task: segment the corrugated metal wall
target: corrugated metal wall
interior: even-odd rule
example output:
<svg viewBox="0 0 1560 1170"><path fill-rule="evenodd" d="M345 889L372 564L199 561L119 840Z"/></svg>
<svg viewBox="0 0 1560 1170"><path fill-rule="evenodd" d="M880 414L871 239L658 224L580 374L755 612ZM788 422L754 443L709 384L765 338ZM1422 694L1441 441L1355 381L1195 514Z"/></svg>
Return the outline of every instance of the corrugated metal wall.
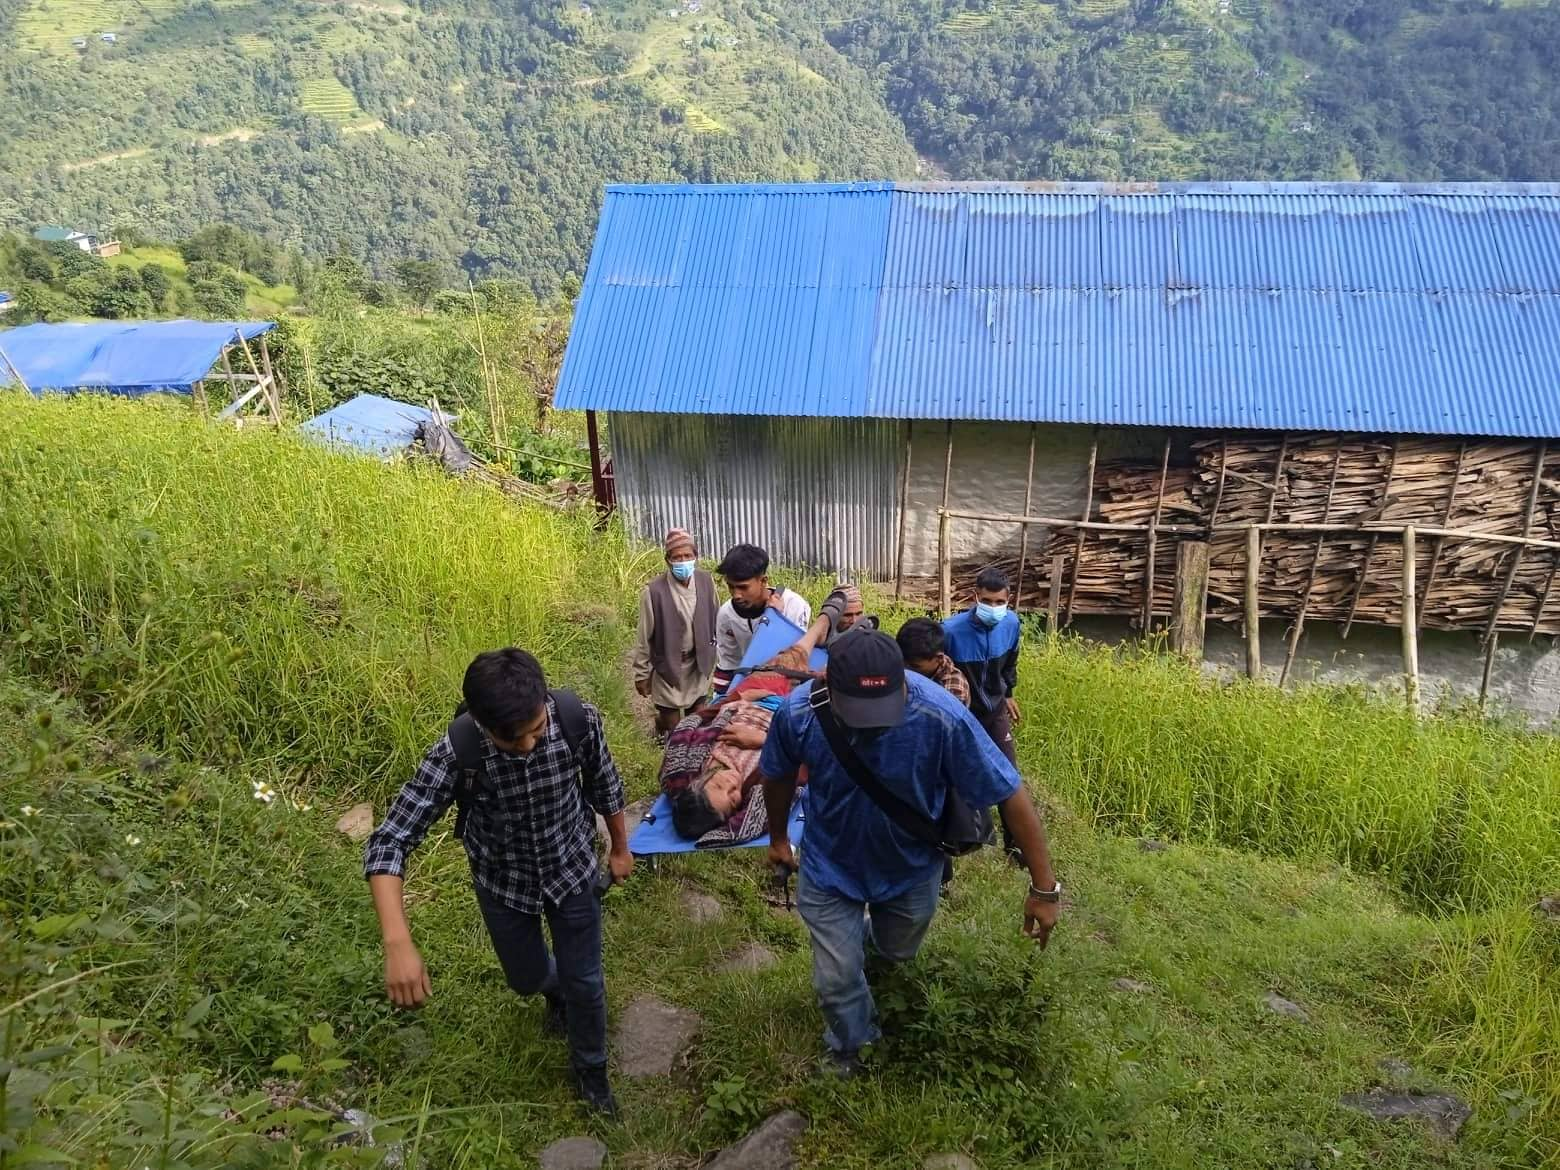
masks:
<svg viewBox="0 0 1560 1170"><path fill-rule="evenodd" d="M881 420L621 413L610 415L610 435L619 505L632 532L658 543L668 528L681 525L696 535L703 555L718 558L729 545L745 541L765 546L775 563L884 579L892 576L897 532L897 496L903 444L903 424Z"/></svg>

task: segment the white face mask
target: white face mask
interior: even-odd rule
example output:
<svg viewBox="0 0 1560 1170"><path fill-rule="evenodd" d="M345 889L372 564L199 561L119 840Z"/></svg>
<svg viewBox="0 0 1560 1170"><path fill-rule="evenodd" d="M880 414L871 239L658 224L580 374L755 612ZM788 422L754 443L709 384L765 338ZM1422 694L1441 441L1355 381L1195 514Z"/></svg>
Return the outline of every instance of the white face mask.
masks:
<svg viewBox="0 0 1560 1170"><path fill-rule="evenodd" d="M681 560L670 563L670 569L674 577L678 580L684 582L688 581L693 575L696 565L695 560Z"/></svg>

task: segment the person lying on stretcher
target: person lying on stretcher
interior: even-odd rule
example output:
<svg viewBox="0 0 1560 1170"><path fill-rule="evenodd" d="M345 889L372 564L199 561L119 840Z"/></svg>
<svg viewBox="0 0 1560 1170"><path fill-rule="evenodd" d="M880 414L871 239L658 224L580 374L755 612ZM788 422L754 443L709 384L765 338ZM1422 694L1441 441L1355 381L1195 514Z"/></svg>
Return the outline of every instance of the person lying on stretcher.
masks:
<svg viewBox="0 0 1560 1170"><path fill-rule="evenodd" d="M661 789L671 799L673 826L681 837L697 841L702 848L741 844L768 833L768 821L757 765L769 724L781 701L799 681L816 676L807 667L813 648L827 640L845 615L849 598L845 590L836 590L822 606L818 617L800 641L753 672L717 702L692 713L675 727L667 741L660 776Z"/></svg>

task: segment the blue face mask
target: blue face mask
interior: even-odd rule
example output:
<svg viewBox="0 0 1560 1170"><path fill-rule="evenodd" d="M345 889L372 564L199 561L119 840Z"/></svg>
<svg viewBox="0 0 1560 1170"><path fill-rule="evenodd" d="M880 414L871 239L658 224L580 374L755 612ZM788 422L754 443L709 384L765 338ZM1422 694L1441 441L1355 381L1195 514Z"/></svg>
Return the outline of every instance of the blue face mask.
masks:
<svg viewBox="0 0 1560 1170"><path fill-rule="evenodd" d="M670 568L673 575L678 581L686 582L692 577L697 563L691 560L671 562Z"/></svg>
<svg viewBox="0 0 1560 1170"><path fill-rule="evenodd" d="M978 601L976 608L977 619L983 624L989 627L994 627L1004 619L1008 611L1007 603L992 604Z"/></svg>

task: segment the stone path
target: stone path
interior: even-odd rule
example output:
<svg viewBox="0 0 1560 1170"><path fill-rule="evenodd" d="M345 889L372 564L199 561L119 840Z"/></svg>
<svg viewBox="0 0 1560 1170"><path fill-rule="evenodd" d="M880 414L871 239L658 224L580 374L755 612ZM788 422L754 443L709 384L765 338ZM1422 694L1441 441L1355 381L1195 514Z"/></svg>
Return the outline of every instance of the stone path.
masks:
<svg viewBox="0 0 1560 1170"><path fill-rule="evenodd" d="M540 1153L540 1170L598 1170L602 1166L608 1152L608 1147L596 1139L586 1136L564 1138L549 1145Z"/></svg>
<svg viewBox="0 0 1560 1170"><path fill-rule="evenodd" d="M723 972L752 972L762 970L772 966L778 962L778 958L771 950L760 943L750 942L743 947L734 955L720 963L716 969Z"/></svg>
<svg viewBox="0 0 1560 1170"><path fill-rule="evenodd" d="M652 997L639 997L629 1004L620 1021L616 1041L619 1070L623 1076L634 1079L669 1075L697 1031L701 1022L697 1014Z"/></svg>
<svg viewBox="0 0 1560 1170"><path fill-rule="evenodd" d="M740 1141L722 1151L704 1170L793 1170L797 1163L793 1145L809 1125L807 1119L798 1113L788 1110L770 1117L755 1130Z"/></svg>
<svg viewBox="0 0 1560 1170"><path fill-rule="evenodd" d="M336 829L356 842L365 841L372 832L375 826L373 804L365 802L352 806L336 822Z"/></svg>

